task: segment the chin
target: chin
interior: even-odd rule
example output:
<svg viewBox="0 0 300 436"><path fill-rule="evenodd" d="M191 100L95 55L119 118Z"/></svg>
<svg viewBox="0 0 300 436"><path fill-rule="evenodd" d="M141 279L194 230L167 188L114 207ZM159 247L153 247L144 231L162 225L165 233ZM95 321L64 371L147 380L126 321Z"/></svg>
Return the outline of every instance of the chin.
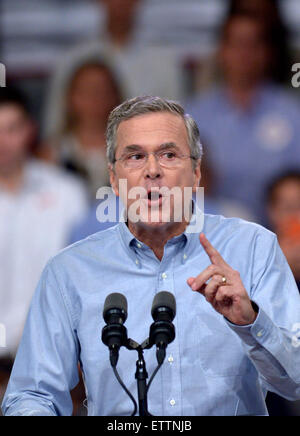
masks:
<svg viewBox="0 0 300 436"><path fill-rule="evenodd" d="M162 222L150 222L152 221L142 222L143 221L136 223L137 226L149 232L153 232L154 231L158 232L158 233L162 231L164 232L170 227L170 223Z"/></svg>
<svg viewBox="0 0 300 436"><path fill-rule="evenodd" d="M143 199L138 203L138 207L129 208L127 212L129 221L140 227L155 229L157 230L167 228L171 226L178 225L180 226L185 219L181 216L181 208L178 215L174 209L174 204L169 205L167 202L161 200L157 202L151 204L147 199ZM175 215L181 217L180 221L174 219Z"/></svg>
<svg viewBox="0 0 300 436"><path fill-rule="evenodd" d="M137 224L146 228L151 229L158 229L156 230L163 229L169 228L167 227L181 226L184 220L183 218L181 221L175 221L167 215L165 217L160 209L159 213L155 214L151 216L149 210L149 216L141 217Z"/></svg>

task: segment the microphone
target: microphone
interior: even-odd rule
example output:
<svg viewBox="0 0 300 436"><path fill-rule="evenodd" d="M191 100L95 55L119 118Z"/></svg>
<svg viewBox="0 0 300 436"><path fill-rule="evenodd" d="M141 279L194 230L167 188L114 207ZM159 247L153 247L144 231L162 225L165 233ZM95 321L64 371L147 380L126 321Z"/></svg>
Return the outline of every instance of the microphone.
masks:
<svg viewBox="0 0 300 436"><path fill-rule="evenodd" d="M110 361L112 366L116 367L119 355L119 350L121 346L127 344L127 330L123 324L124 324L127 318L127 301L125 296L119 293L112 293L106 297L104 305L103 313L103 317L107 325L103 327L102 334L102 340L105 345L109 347L110 353Z"/></svg>
<svg viewBox="0 0 300 436"><path fill-rule="evenodd" d="M170 293L166 291L158 292L153 301L151 314L155 322L150 326L149 342L151 347L155 343L157 350L156 354L158 363L160 365L162 364L165 358L166 354L166 349L167 345L173 341L175 337L175 328L172 322L176 314L176 302L174 296Z"/></svg>

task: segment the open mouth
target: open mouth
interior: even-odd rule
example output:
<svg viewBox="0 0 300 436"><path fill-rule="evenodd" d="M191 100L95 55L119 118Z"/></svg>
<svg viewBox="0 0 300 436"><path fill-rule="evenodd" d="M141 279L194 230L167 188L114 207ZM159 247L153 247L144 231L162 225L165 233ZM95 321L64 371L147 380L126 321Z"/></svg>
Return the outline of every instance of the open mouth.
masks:
<svg viewBox="0 0 300 436"><path fill-rule="evenodd" d="M152 190L148 191L148 197L147 195L148 200L148 204L149 206L154 205L161 205L162 203L162 199L163 197L161 193L155 190Z"/></svg>

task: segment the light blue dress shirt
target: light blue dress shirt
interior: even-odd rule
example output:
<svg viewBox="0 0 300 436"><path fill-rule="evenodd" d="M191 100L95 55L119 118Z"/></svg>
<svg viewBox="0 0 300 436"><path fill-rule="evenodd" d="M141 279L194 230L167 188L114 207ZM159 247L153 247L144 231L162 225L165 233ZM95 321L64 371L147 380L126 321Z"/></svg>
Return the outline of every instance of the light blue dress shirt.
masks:
<svg viewBox="0 0 300 436"><path fill-rule="evenodd" d="M77 362L80 361L85 381L89 415L130 415L133 408L132 403L118 383L110 366L108 348L101 342L101 331L105 324L102 315L105 298L109 293L120 292L128 299L128 318L126 322L129 337L141 344L149 335L149 328L152 322L151 307L155 294L163 290L173 293L177 303L177 312L174 322L177 338L167 347L167 357L148 392L148 404L150 413L161 416L224 415L267 415L264 398L267 390L271 390L291 400L300 398L300 343L298 339L300 323L300 298L293 276L279 247L275 235L262 227L239 219L210 215L205 215L203 231L211 242L234 269L239 271L246 290L259 307L259 312L254 324L247 326L233 325L213 309L201 294L192 291L185 281L191 276L196 276L211 263L199 241L199 233L184 232L166 243L161 262L147 246L134 238L124 222L93 235L65 249L49 262L43 273L33 300L2 408L5 415L71 415L72 404L69 392L78 382ZM137 400L137 390L135 376L137 352L121 348L118 370L127 387ZM149 377L156 367L155 347L144 352Z"/></svg>

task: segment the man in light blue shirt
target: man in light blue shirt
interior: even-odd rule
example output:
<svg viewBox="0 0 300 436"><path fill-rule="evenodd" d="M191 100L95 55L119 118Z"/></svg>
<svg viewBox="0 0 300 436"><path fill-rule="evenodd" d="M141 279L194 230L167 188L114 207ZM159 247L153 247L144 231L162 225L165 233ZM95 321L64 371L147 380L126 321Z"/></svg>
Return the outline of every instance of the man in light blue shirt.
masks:
<svg viewBox="0 0 300 436"><path fill-rule="evenodd" d="M182 212L181 220L177 220L180 201L173 196L168 198L160 189L179 187L182 194L189 186L196 190L200 180L200 161L202 153L197 126L178 104L155 97L141 97L125 102L113 111L109 120L107 132L108 159L113 190L126 203L127 221L75 243L50 260L42 276L34 297L2 408L5 415L70 415L73 409L69 391L78 383L77 365L79 361L84 376L89 415L131 415L132 403L120 387L110 366L107 347L101 342L101 331L105 324L102 313L106 296L118 291L128 299L128 318L126 322L128 336L140 344L148 337L151 320L151 307L154 296L164 289L176 297L177 311L175 319L176 339L167 347L167 358L154 380L148 393L148 409L154 415L266 415L265 395L268 389L291 400L300 399L300 299L293 276L273 234L260 226L234 218L227 219L220 216L206 215L200 232L193 224L202 213L195 207L191 217ZM121 347L118 368L121 377L132 394L137 398L135 374L137 355L133 352ZM144 188L137 211L140 220L133 220L134 198L129 194L134 187ZM157 365L154 349L144 350L148 373L152 373ZM168 199L171 205L170 221L164 220L164 209ZM126 180L127 191L120 190L120 180ZM152 209L157 212L158 220L147 214Z"/></svg>

